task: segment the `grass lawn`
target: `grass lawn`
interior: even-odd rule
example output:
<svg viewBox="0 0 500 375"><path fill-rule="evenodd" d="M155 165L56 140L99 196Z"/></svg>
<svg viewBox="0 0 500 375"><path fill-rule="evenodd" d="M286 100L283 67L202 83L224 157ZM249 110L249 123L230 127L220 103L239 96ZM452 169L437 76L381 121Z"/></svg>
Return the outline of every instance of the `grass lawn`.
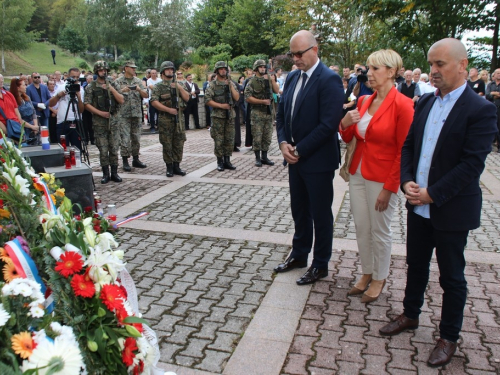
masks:
<svg viewBox="0 0 500 375"><path fill-rule="evenodd" d="M58 46L45 42L39 42L31 44L27 50L14 52L5 52L5 59L6 72L2 73L5 76L17 76L21 73L26 74L30 74L35 71L42 74L46 74L53 73L55 70L66 71L71 67L79 65L84 60L79 57L73 57L71 53L63 50ZM53 64L51 53L52 48L56 51L56 65Z"/></svg>

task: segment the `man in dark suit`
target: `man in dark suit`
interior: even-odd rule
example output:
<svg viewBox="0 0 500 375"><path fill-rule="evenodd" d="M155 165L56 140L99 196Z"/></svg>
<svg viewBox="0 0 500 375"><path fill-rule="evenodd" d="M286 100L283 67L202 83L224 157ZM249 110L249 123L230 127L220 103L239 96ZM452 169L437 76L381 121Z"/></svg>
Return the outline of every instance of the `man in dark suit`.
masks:
<svg viewBox="0 0 500 375"><path fill-rule="evenodd" d="M382 335L391 336L408 329L418 328L421 309L428 280L431 257L435 247L440 276L439 281L444 292L439 330L440 337L428 360L428 366L435 367L446 365L455 353L462 324L467 291L467 283L464 276L465 262L464 252L469 231L479 227L482 199L479 182L496 130L496 109L492 104L475 94L466 83L464 74L468 61L465 46L458 40L449 38L438 41L429 49L428 59L436 92L423 95L418 103L413 122L402 150L401 161L401 187L407 199L407 263L408 267L403 314L379 330Z"/></svg>
<svg viewBox="0 0 500 375"><path fill-rule="evenodd" d="M30 98L35 109L38 117L40 126L48 126L48 123L50 115L49 104L48 104L51 97L48 89L46 85L41 84L41 78L39 73L32 73L33 84L28 85L26 93Z"/></svg>
<svg viewBox="0 0 500 375"><path fill-rule="evenodd" d="M185 125L185 129L189 131L189 115L192 114L194 119L196 129L200 129L198 110L198 106L200 90L196 83L193 82L192 76L189 72L186 76L185 86L187 91L190 95L189 100L184 111Z"/></svg>
<svg viewBox="0 0 500 375"><path fill-rule="evenodd" d="M292 216L295 224L292 250L286 261L275 268L275 272L284 272L297 268L307 267L307 260L313 244L313 229L315 239L312 265L296 283L300 285L310 284L328 275L328 263L331 257L333 236L333 216L331 207L333 200L333 179L335 170L339 164L338 139L338 127L342 117L344 96L342 83L339 75L329 69L318 59L318 44L311 32L303 30L296 33L290 40L290 55L298 69L288 75L280 102L277 117L277 132L280 149L289 168L289 180Z"/></svg>

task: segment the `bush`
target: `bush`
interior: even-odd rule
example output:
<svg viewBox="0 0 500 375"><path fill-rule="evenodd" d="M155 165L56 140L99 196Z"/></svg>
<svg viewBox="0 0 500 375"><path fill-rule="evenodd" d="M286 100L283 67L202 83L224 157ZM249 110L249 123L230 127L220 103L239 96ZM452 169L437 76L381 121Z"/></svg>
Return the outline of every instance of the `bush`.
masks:
<svg viewBox="0 0 500 375"><path fill-rule="evenodd" d="M193 65L191 68L190 72L194 75L193 79L197 81L204 82L207 78L208 66L206 65Z"/></svg>
<svg viewBox="0 0 500 375"><path fill-rule="evenodd" d="M276 68L280 68L284 70L285 71L290 71L292 67L293 63L293 62L292 58L291 58L286 55L278 55L273 58L276 71Z"/></svg>
<svg viewBox="0 0 500 375"><path fill-rule="evenodd" d="M234 67L234 70L241 73L242 74L248 69L252 70L254 62L257 60L261 59L267 62L268 58L268 56L263 54L255 54L257 55L252 55L248 56L242 55L237 57L232 60L232 63Z"/></svg>
<svg viewBox="0 0 500 375"><path fill-rule="evenodd" d="M232 64L231 61L231 57L230 53L226 52L223 52L212 56L209 60L209 64L210 68L214 67L216 62L220 61L224 61L229 62L229 64L230 68Z"/></svg>
<svg viewBox="0 0 500 375"><path fill-rule="evenodd" d="M78 67L83 70L87 70L86 71L91 69L87 62L83 60L79 61L80 60L76 60L78 61Z"/></svg>
<svg viewBox="0 0 500 375"><path fill-rule="evenodd" d="M184 70L182 71L186 71L188 70L192 67L193 63L191 61L187 60L185 61L180 65L179 69Z"/></svg>

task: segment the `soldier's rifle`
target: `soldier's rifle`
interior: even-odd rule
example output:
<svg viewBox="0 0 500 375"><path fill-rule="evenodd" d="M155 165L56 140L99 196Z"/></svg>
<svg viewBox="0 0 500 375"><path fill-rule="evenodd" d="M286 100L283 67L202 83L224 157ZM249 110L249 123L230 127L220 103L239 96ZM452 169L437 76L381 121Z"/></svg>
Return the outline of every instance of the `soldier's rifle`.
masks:
<svg viewBox="0 0 500 375"><path fill-rule="evenodd" d="M177 86L177 82L176 73L174 70L173 79L173 83L175 84L175 88L173 90L175 90L174 95L171 95L172 101L172 107L176 109L177 111L177 115L175 115L175 122L179 132L182 132L182 128L179 117L180 111L179 99L180 95L179 90ZM172 87L170 88L172 91Z"/></svg>

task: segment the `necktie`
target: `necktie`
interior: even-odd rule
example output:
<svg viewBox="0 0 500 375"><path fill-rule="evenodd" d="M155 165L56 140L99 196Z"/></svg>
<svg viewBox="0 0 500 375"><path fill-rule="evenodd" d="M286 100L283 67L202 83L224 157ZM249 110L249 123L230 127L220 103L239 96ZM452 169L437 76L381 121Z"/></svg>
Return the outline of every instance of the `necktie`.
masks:
<svg viewBox="0 0 500 375"><path fill-rule="evenodd" d="M294 114L296 113L297 109L297 104L298 104L304 90L304 88L306 84L308 76L307 75L304 71L302 74L302 83L299 91L297 94L294 104Z"/></svg>

